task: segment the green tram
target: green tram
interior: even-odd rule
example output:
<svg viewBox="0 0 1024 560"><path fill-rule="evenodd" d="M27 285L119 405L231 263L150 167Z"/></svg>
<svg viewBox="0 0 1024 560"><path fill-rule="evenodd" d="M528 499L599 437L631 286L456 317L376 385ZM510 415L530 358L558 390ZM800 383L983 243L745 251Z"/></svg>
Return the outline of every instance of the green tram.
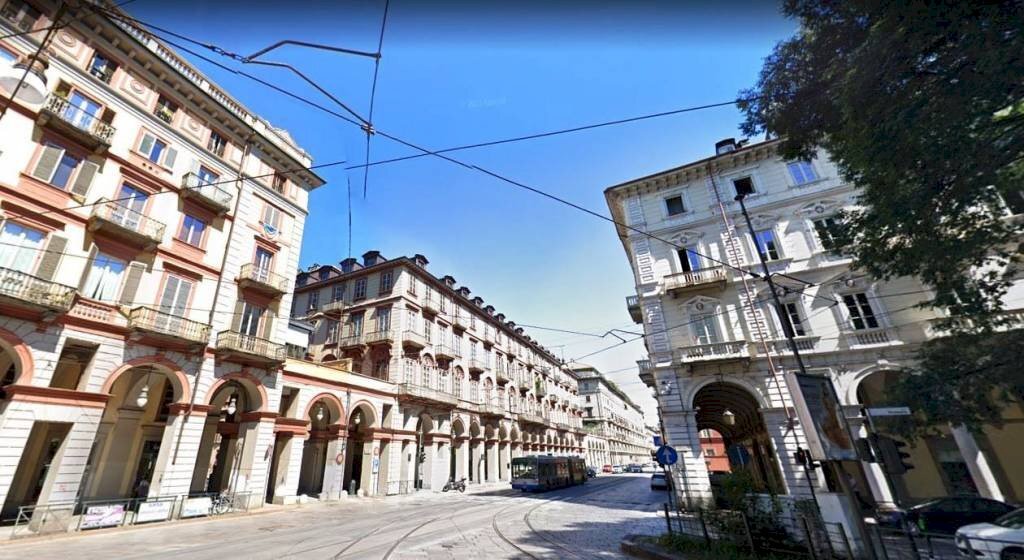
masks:
<svg viewBox="0 0 1024 560"><path fill-rule="evenodd" d="M534 456L514 458L511 465L512 471L512 488L527 491L542 491L584 484L587 480L586 465L584 459L576 457Z"/></svg>

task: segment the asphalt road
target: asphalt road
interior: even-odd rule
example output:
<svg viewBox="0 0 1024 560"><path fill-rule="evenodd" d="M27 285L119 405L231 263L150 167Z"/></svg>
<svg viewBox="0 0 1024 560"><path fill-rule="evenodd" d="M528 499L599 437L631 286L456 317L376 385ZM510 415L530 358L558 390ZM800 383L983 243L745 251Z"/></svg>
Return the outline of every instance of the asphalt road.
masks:
<svg viewBox="0 0 1024 560"><path fill-rule="evenodd" d="M667 497L664 491L650 491L648 473L599 476L582 486L529 495L501 486L472 489L465 494L422 493L404 497L348 499L342 502L284 509L273 513L184 522L80 534L45 540L19 541L0 544L0 558L30 558L34 560L137 559L181 558L218 560L233 559L344 559L479 558L483 559L520 558L624 558L618 549L619 540L627 533L658 534L666 530L660 507Z"/></svg>

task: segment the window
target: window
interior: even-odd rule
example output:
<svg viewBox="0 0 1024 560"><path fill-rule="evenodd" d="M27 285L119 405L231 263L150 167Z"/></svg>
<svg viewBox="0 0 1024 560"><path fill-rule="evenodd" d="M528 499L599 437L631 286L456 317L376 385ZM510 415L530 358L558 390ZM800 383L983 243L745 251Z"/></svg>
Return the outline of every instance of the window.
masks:
<svg viewBox="0 0 1024 560"><path fill-rule="evenodd" d="M796 161L787 163L787 167L795 185L801 185L815 181L818 178L810 161Z"/></svg>
<svg viewBox="0 0 1024 560"><path fill-rule="evenodd" d="M227 142L225 138L215 131L211 131L210 136L208 140L207 147L208 150L218 156L223 157L225 153Z"/></svg>
<svg viewBox="0 0 1024 560"><path fill-rule="evenodd" d="M172 123L175 114L178 109L177 105L162 95L158 97L158 98L154 113L159 119L169 124Z"/></svg>
<svg viewBox="0 0 1024 560"><path fill-rule="evenodd" d="M318 271L318 278L320 281L324 281L328 279L330 276L330 269L329 269L325 267Z"/></svg>
<svg viewBox="0 0 1024 560"><path fill-rule="evenodd" d="M779 316L779 320L784 332L787 336L791 333L785 332L789 329L783 319L783 316L788 317L789 323L792 327L792 336L806 336L806 330L802 320L798 304L794 302L782 303L777 309Z"/></svg>
<svg viewBox="0 0 1024 560"><path fill-rule="evenodd" d="M314 311L319 308L319 291L313 291L309 293L307 302L307 312Z"/></svg>
<svg viewBox="0 0 1024 560"><path fill-rule="evenodd" d="M105 83L109 84L114 73L118 67L118 65L105 56L98 52L95 52L89 65L88 72L95 77Z"/></svg>
<svg viewBox="0 0 1024 560"><path fill-rule="evenodd" d="M749 176L733 180L734 189L737 195L749 195L755 193L754 185L752 180Z"/></svg>
<svg viewBox="0 0 1024 560"><path fill-rule="evenodd" d="M695 341L700 345L716 343L720 341L718 333L716 319L714 314L700 314L692 316L691 326Z"/></svg>
<svg viewBox="0 0 1024 560"><path fill-rule="evenodd" d="M381 307L376 309L377 332L386 332L390 331L390 327L391 311L390 307Z"/></svg>
<svg viewBox="0 0 1024 560"><path fill-rule="evenodd" d="M30 274L33 270L36 261L40 254L45 236L43 232L22 226L7 220L0 231L0 267Z"/></svg>
<svg viewBox="0 0 1024 560"><path fill-rule="evenodd" d="M407 319L407 330L415 332L418 321L418 314L412 311L407 311L406 315Z"/></svg>
<svg viewBox="0 0 1024 560"><path fill-rule="evenodd" d="M876 316L865 293L861 292L857 293L843 295L843 301L849 314L851 325L855 330L862 330L878 328L880 326Z"/></svg>
<svg viewBox="0 0 1024 560"><path fill-rule="evenodd" d="M245 300L243 303L239 326L239 332L244 335L253 336L258 336L261 320L266 310L265 308L253 304Z"/></svg>
<svg viewBox="0 0 1024 560"><path fill-rule="evenodd" d="M0 16L2 16L22 31L29 31L34 27L41 15L41 12L22 0L9 0L0 11Z"/></svg>
<svg viewBox="0 0 1024 560"><path fill-rule="evenodd" d="M383 294L390 293L393 285L393 271L389 271L381 272L379 282L379 292Z"/></svg>
<svg viewBox="0 0 1024 560"><path fill-rule="evenodd" d="M281 211L275 207L269 204L265 204L261 218L261 222L265 227L268 226L272 228L275 232L280 229L281 219Z"/></svg>
<svg viewBox="0 0 1024 560"><path fill-rule="evenodd" d="M326 335L326 340L328 343L337 341L339 334L339 322L334 320L328 320L327 324Z"/></svg>
<svg viewBox="0 0 1024 560"><path fill-rule="evenodd" d="M179 318L185 316L188 302L194 286L193 282L174 275L167 275L163 291L160 298L159 305L161 311ZM170 330L177 330L180 326L180 320L171 321L169 317L158 316L158 324Z"/></svg>
<svg viewBox="0 0 1024 560"><path fill-rule="evenodd" d="M65 190L69 190L74 194L83 196L87 192L93 178L98 170L98 165L84 160L67 152L64 148L56 144L48 143L43 147L35 166L31 173L33 177Z"/></svg>
<svg viewBox="0 0 1024 560"><path fill-rule="evenodd" d="M121 260L102 253L97 253L91 265L82 293L86 297L98 300L112 302L116 299L126 266L125 262Z"/></svg>
<svg viewBox="0 0 1024 560"><path fill-rule="evenodd" d="M433 323L424 316L423 326L424 324L424 336L427 343L432 343L432 327Z"/></svg>
<svg viewBox="0 0 1024 560"><path fill-rule="evenodd" d="M834 217L825 217L813 221L815 231L821 249L828 251L835 251L835 240L832 234L837 223Z"/></svg>
<svg viewBox="0 0 1024 560"><path fill-rule="evenodd" d="M353 300L360 300L366 297L367 280L364 276L363 278L356 279L354 283L353 296Z"/></svg>
<svg viewBox="0 0 1024 560"><path fill-rule="evenodd" d="M201 165L196 173L198 186L208 185L218 183L220 176L216 173Z"/></svg>
<svg viewBox="0 0 1024 560"><path fill-rule="evenodd" d="M273 190L283 194L286 192L286 178L280 171L274 170L272 177L272 186Z"/></svg>
<svg viewBox="0 0 1024 560"><path fill-rule="evenodd" d="M171 147L164 141L147 132L143 134L139 147L139 152L152 162L169 168L173 166L176 160L177 150Z"/></svg>
<svg viewBox="0 0 1024 560"><path fill-rule="evenodd" d="M364 312L359 312L361 313L352 314L349 319L349 330L350 328L349 336L360 336L363 332Z"/></svg>
<svg viewBox="0 0 1024 560"><path fill-rule="evenodd" d="M117 202L110 216L111 221L134 231L138 231L148 198L148 193L140 189L129 184L123 184L120 189L116 198Z"/></svg>
<svg viewBox="0 0 1024 560"><path fill-rule="evenodd" d="M16 61L18 57L15 53L5 48L0 47L0 61L8 62L12 62L12 63Z"/></svg>
<svg viewBox="0 0 1024 560"><path fill-rule="evenodd" d="M331 295L331 302L334 302L342 300L344 296L344 283L337 284L332 286Z"/></svg>
<svg viewBox="0 0 1024 560"><path fill-rule="evenodd" d="M419 281L415 277L411 277L408 284L408 292L412 295L417 295Z"/></svg>
<svg viewBox="0 0 1024 560"><path fill-rule="evenodd" d="M177 238L181 241L200 248L207 224L202 220L191 215L185 214Z"/></svg>
<svg viewBox="0 0 1024 560"><path fill-rule="evenodd" d="M753 236L756 247L758 251L765 255L767 260L776 260L780 258L780 254L778 245L773 229L753 231Z"/></svg>
<svg viewBox="0 0 1024 560"><path fill-rule="evenodd" d="M677 250L677 254L680 264L681 272L693 272L701 269L701 262L700 257L692 247L689 247Z"/></svg>
<svg viewBox="0 0 1024 560"><path fill-rule="evenodd" d="M686 211L683 202L682 195L678 195L665 199L665 204L668 215L673 216L681 214Z"/></svg>
<svg viewBox="0 0 1024 560"><path fill-rule="evenodd" d="M253 266L258 279L266 279L271 271L274 253L262 247L257 247L254 255Z"/></svg>

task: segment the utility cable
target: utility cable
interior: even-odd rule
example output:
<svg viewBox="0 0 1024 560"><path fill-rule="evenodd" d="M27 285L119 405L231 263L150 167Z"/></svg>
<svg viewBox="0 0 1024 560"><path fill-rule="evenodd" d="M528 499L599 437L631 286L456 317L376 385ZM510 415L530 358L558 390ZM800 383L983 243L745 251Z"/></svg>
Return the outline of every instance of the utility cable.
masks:
<svg viewBox="0 0 1024 560"><path fill-rule="evenodd" d="M390 0L385 0L385 2L377 49L377 55L374 61L374 70L373 74L369 101L368 122L364 129L366 133L365 162L363 177L363 198L365 199L367 195L371 139L374 133L373 119L375 99L383 44L389 9Z"/></svg>

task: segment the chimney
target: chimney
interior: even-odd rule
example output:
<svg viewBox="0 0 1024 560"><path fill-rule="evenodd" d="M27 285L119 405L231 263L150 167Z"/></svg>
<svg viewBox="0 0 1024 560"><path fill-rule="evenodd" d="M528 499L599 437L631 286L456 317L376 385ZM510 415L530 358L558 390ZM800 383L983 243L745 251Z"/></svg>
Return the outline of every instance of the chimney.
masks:
<svg viewBox="0 0 1024 560"><path fill-rule="evenodd" d="M365 252L362 257L364 266L367 267L373 266L377 264L385 262L387 260L379 253L381 252L374 250Z"/></svg>
<svg viewBox="0 0 1024 560"><path fill-rule="evenodd" d="M494 306L492 305L488 305L484 307L484 311L489 315L493 315L495 310Z"/></svg>
<svg viewBox="0 0 1024 560"><path fill-rule="evenodd" d="M737 149L737 146L734 138L726 138L716 143L715 146L716 155L720 155L734 151Z"/></svg>
<svg viewBox="0 0 1024 560"><path fill-rule="evenodd" d="M504 322L505 318L505 315L502 313L497 313L495 316L496 319L500 322Z"/></svg>
<svg viewBox="0 0 1024 560"><path fill-rule="evenodd" d="M467 287L463 286L456 291L462 296L462 297L467 298L469 297L470 291Z"/></svg>
<svg viewBox="0 0 1024 560"><path fill-rule="evenodd" d="M350 257L343 260L339 263L342 272L347 273L352 272L361 268L363 268L359 265L358 260L352 257Z"/></svg>
<svg viewBox="0 0 1024 560"><path fill-rule="evenodd" d="M429 262L426 257L420 254L415 254L412 259L414 263L422 268L426 268Z"/></svg>
<svg viewBox="0 0 1024 560"><path fill-rule="evenodd" d="M449 275L447 275L443 277L442 276L441 280L444 284L450 288L454 288L456 281L453 276Z"/></svg>

